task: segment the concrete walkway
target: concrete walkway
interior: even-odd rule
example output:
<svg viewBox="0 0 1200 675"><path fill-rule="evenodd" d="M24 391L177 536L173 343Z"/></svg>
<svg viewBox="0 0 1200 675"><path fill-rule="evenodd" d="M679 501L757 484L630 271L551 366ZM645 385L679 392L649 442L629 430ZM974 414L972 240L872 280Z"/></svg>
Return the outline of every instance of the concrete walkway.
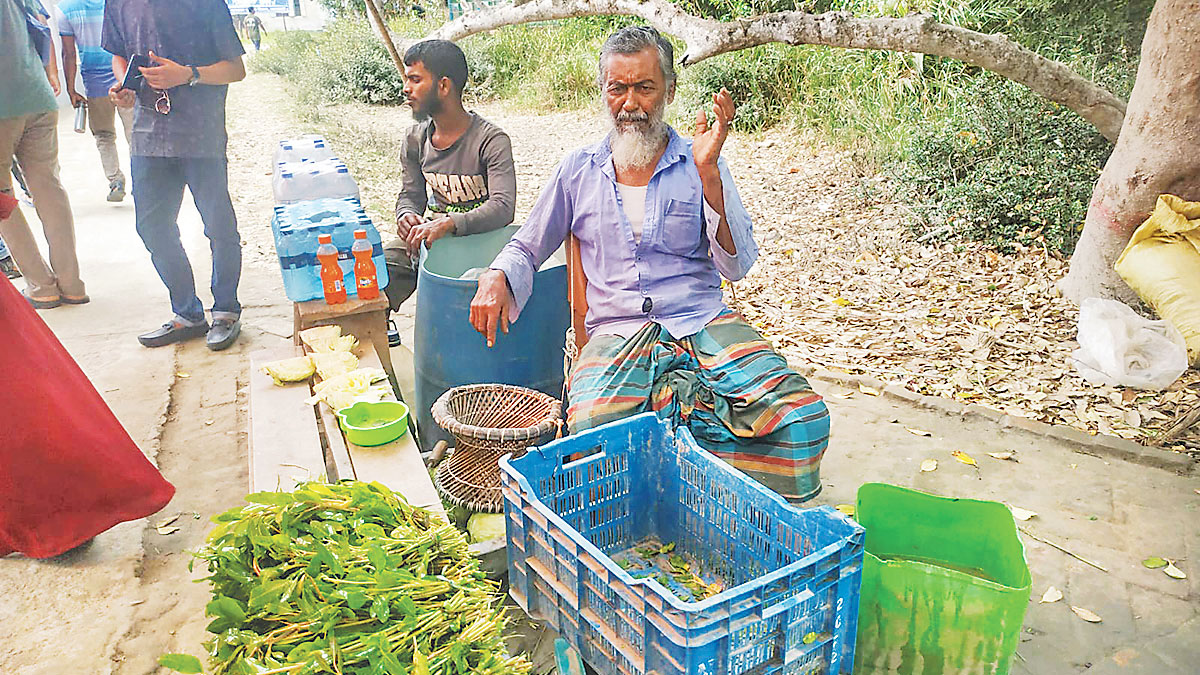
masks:
<svg viewBox="0 0 1200 675"><path fill-rule="evenodd" d="M202 542L212 515L239 503L246 490L245 386L249 351L287 338L291 315L270 257L249 258L243 275L244 337L231 351L213 355L198 342L155 350L142 349L134 337L169 318L166 295L133 228L132 201L113 206L104 202L106 188L90 136L75 135L65 114L59 124L63 178L72 196L83 269L93 303L42 312L135 439L179 490L171 505L147 521L127 523L100 535L91 546L61 560L0 559L0 635L0 672L5 675L138 674L157 672L156 657L167 650L202 654L207 594L202 568L188 573L189 552ZM1039 513L1021 527L1108 568L1104 573L1031 538L1024 543L1035 583L1014 673L1193 673L1200 662L1200 566L1200 528L1196 527L1200 482L1196 477L1081 453L1056 440L978 419L965 420L832 384L816 383L833 408L834 440L822 468L826 488L818 503L852 503L859 484L879 480L952 496L995 499ZM180 221L201 288L207 286L208 251L198 216L186 199ZM259 216L269 201L269 177L260 170L236 191L260 196L253 206L237 203L242 229L266 227ZM1139 563L1149 555L1175 559L1190 578L1176 581ZM180 532L166 536L156 533L154 523L178 513ZM1066 599L1050 605L1036 602L1050 584L1062 590ZM1067 605L1088 608L1104 618L1100 624L1085 623ZM951 458L951 450L967 451L979 462L979 472ZM251 124L236 119L237 101L230 102L234 133L253 134ZM1014 451L1020 463L992 460L988 452ZM937 471L921 473L920 464L926 458L938 459ZM261 158L231 156L231 162L260 162ZM904 427L931 431L930 437L914 435Z"/></svg>

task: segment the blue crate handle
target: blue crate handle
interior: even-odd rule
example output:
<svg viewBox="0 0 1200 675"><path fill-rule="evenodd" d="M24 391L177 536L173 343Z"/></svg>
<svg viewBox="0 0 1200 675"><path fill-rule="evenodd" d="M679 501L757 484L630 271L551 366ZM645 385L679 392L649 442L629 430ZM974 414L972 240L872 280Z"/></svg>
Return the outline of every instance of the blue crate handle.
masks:
<svg viewBox="0 0 1200 675"><path fill-rule="evenodd" d="M562 456L560 464L563 470L573 468L606 458L607 454L602 445L598 444L587 450ZM579 455L584 455L576 459L570 459Z"/></svg>

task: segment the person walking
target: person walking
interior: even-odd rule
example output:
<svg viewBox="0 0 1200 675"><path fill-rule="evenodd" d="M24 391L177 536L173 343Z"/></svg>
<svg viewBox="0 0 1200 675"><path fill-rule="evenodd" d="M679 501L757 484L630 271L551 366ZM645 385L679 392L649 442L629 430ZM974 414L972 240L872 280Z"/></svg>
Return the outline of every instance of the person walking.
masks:
<svg viewBox="0 0 1200 675"><path fill-rule="evenodd" d="M89 127L94 138L109 187L108 202L121 202L126 194L126 175L122 172L116 141L115 120L119 117L126 140L130 141L133 109L117 108L109 98L108 91L117 84L112 69L112 55L100 48L105 0L63 0L55 8L57 30L61 39L61 58L64 77L64 88L75 108L86 106ZM84 85L84 93L80 94L75 88L77 66Z"/></svg>
<svg viewBox="0 0 1200 675"><path fill-rule="evenodd" d="M243 30L247 38L253 43L256 53L260 50L261 36L267 32L264 24L261 19L256 14L253 6L248 9L248 15L243 18Z"/></svg>
<svg viewBox="0 0 1200 675"><path fill-rule="evenodd" d="M135 206L136 228L169 295L174 317L157 329L138 336L145 347L158 347L206 335L207 348L220 351L234 344L240 331L241 306L236 295L241 273L241 241L228 188L226 149L225 107L228 85L244 79L243 48L224 0L110 0L105 5L101 47L113 54L113 72L122 82L132 59L149 65L137 66L142 80L136 91L115 85L109 94L119 107L134 107L131 159L132 192ZM212 323L210 328L196 290L191 264L182 245L177 219L186 186L190 190L212 250Z"/></svg>
<svg viewBox="0 0 1200 675"><path fill-rule="evenodd" d="M0 218L0 234L27 283L25 296L36 309L56 308L63 303L82 304L89 301L78 265L73 218L67 194L59 179L57 124L58 114L52 82L57 82L57 69L51 79L49 64L44 65L29 29L28 17L41 18L41 4L36 0L3 0L0 4L0 73L0 192L13 196L12 172L14 159L19 162L42 226L49 251L49 263L44 259L27 221L18 205L7 217Z"/></svg>

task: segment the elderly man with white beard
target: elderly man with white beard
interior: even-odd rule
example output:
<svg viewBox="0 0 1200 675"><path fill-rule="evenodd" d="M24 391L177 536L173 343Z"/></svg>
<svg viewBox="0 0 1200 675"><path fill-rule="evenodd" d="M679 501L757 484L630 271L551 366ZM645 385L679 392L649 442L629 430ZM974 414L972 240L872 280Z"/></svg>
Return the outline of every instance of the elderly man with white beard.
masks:
<svg viewBox="0 0 1200 675"><path fill-rule="evenodd" d="M557 167L525 223L482 276L470 310L470 322L491 344L520 314L531 293L534 272L572 233L577 239L586 283L588 341L568 376L568 426L574 432L649 410L687 426L702 446L791 501L800 503L820 493L819 464L828 441L829 415L822 400L755 329L722 302L721 277L734 281L743 278L758 257L751 222L720 153L736 108L725 88L712 97L711 119L703 109L697 113L693 138L687 141L664 121L665 108L674 98L676 78L671 44L651 27L633 26L614 33L604 42L599 59L599 83L610 123L607 135L597 143L571 152Z"/></svg>

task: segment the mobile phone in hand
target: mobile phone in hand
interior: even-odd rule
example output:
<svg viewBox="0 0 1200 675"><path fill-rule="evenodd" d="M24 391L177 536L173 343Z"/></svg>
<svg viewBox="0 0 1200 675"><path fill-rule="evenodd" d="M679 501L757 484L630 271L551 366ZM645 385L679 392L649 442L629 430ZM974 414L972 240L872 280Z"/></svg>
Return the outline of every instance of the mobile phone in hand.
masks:
<svg viewBox="0 0 1200 675"><path fill-rule="evenodd" d="M128 60L128 66L121 84L121 89L126 89L138 92L144 83L144 77L140 70L143 67L149 67L152 65L146 55L140 54L135 54Z"/></svg>

